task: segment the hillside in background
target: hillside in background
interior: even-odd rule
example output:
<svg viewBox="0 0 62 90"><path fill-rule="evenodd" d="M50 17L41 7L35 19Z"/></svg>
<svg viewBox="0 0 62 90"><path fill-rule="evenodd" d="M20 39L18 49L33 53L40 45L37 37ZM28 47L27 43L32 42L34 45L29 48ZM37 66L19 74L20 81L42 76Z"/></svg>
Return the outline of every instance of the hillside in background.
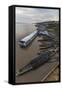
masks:
<svg viewBox="0 0 62 90"><path fill-rule="evenodd" d="M36 26L38 31L42 31L46 30L47 31L57 39L59 40L59 21L46 21L48 22L44 22L36 23L35 27Z"/></svg>

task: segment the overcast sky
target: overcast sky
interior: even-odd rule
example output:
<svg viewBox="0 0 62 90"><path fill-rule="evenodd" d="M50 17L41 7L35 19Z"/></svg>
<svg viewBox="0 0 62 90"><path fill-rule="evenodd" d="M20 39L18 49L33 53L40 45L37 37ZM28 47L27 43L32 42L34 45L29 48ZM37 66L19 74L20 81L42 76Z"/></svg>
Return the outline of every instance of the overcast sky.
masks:
<svg viewBox="0 0 62 90"><path fill-rule="evenodd" d="M59 20L59 10L57 9L47 9L33 8L26 8L20 7L16 7L16 22L19 23L35 23L47 21L54 21L52 20L57 21Z"/></svg>

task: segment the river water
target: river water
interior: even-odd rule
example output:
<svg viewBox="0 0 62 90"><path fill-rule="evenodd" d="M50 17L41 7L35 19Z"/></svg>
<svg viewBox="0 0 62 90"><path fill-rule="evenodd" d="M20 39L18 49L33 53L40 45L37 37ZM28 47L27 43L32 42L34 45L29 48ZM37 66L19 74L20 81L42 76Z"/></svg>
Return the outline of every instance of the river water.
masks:
<svg viewBox="0 0 62 90"><path fill-rule="evenodd" d="M39 37L36 38L36 39L33 40L33 42L28 47L25 48L22 48L19 46L18 41L23 38L32 32L36 30L35 24L25 24L25 23L24 24L21 23L22 24L18 23L16 24L16 71L23 67L24 65L28 64L30 62L30 60L32 60L33 58L37 56L37 53L38 53L39 49L38 45L39 43L38 42ZM19 77L16 77L16 81L17 83L20 83L20 82L34 82L40 79L39 76L38 76L39 70L37 72L34 72L34 73L33 72L29 72L26 74ZM34 74L34 73L36 73ZM36 77L34 78L34 77ZM36 75L36 76L35 76Z"/></svg>

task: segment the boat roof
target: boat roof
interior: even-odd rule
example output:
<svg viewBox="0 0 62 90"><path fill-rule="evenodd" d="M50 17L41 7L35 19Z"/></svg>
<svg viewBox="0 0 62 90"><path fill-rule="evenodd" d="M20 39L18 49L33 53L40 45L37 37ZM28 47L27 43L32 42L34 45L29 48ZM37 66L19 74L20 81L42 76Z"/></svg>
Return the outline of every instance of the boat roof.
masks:
<svg viewBox="0 0 62 90"><path fill-rule="evenodd" d="M34 35L38 32L36 31L33 32L27 36L20 40L23 41L28 41L30 37L31 39L33 36Z"/></svg>

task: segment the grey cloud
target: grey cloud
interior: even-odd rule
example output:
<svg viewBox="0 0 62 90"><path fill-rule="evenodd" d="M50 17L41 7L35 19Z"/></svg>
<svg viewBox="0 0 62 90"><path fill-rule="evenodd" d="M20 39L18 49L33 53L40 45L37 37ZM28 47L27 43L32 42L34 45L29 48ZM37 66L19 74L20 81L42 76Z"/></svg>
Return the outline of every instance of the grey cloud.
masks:
<svg viewBox="0 0 62 90"><path fill-rule="evenodd" d="M57 21L58 19L59 21L59 11L55 9L44 9L30 8L23 8L17 7L16 10L16 22L25 23L33 23L46 21L53 20Z"/></svg>

